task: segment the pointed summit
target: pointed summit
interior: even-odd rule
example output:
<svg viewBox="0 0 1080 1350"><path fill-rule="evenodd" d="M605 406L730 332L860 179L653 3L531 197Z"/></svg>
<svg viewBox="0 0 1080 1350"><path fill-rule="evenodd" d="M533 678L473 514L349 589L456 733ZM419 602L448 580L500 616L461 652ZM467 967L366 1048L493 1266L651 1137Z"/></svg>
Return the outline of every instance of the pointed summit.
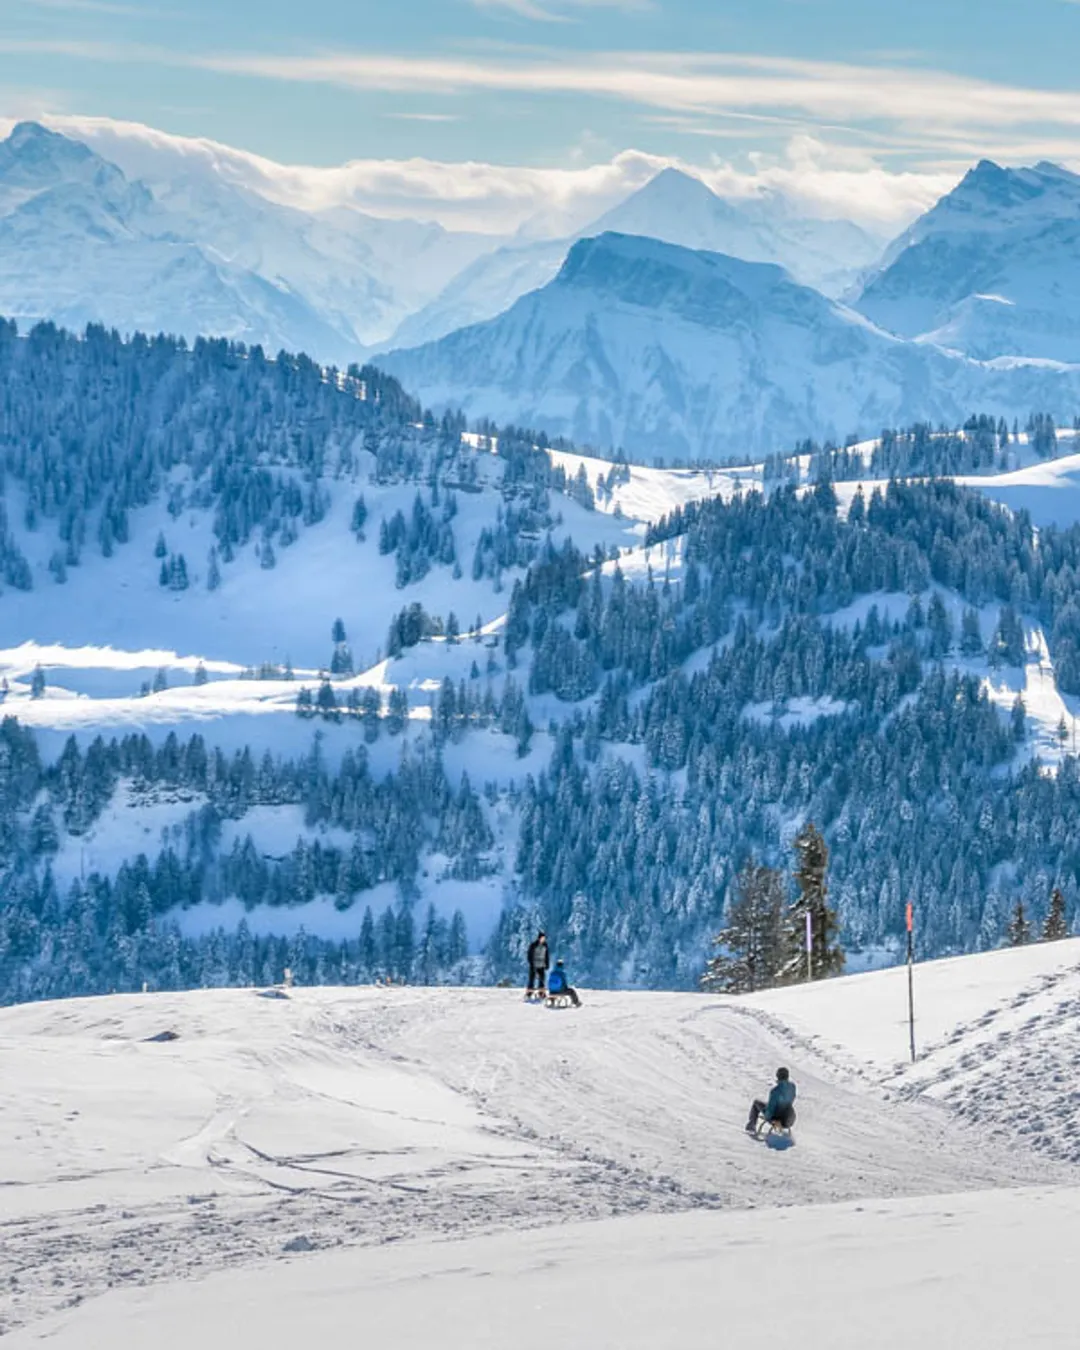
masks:
<svg viewBox="0 0 1080 1350"><path fill-rule="evenodd" d="M35 122L25 121L15 125L7 139L0 143L0 176L7 184L19 179L29 186L44 186L70 173L73 168L98 159L87 146L51 131Z"/></svg>
<svg viewBox="0 0 1080 1350"><path fill-rule="evenodd" d="M659 239L685 247L732 254L760 261L773 260L775 253L761 237L761 226L744 207L744 203L729 202L715 194L702 180L673 167L667 167L623 202L606 213L584 232L591 237L610 232Z"/></svg>
<svg viewBox="0 0 1080 1350"><path fill-rule="evenodd" d="M1029 167L1011 168L983 159L967 172L961 182L894 243L863 287L856 307L875 323L904 338L922 337L981 360L1008 357L1080 363L1080 177L1048 161Z"/></svg>

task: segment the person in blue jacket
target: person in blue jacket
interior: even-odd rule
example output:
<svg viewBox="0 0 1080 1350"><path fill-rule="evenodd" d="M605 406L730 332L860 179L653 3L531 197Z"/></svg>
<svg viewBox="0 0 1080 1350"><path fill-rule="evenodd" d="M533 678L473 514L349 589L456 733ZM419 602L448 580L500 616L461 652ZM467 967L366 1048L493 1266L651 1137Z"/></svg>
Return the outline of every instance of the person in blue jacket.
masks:
<svg viewBox="0 0 1080 1350"><path fill-rule="evenodd" d="M569 997L574 1007L581 1007L580 999L576 990L570 984L566 974L563 960L559 958L556 962L555 968L551 971L548 980L548 996L564 995Z"/></svg>
<svg viewBox="0 0 1080 1350"><path fill-rule="evenodd" d="M780 1067L776 1074L776 1083L769 1095L767 1102L756 1100L752 1103L750 1115L746 1128L749 1133L756 1133L759 1120L763 1115L767 1123L775 1122L788 1130L793 1126L796 1116L794 1105L796 1097L796 1084L791 1080L788 1068Z"/></svg>

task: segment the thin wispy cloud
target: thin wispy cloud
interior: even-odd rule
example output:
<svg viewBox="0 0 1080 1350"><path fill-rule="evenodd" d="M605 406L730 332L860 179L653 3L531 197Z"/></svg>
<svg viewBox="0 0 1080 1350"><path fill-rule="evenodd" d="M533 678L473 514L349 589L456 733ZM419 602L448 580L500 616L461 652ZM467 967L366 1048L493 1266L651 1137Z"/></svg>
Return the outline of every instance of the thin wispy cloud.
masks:
<svg viewBox="0 0 1080 1350"><path fill-rule="evenodd" d="M31 9L61 11L125 17L152 17L155 12L147 7L121 3L110 0L23 0L24 6Z"/></svg>
<svg viewBox="0 0 1080 1350"><path fill-rule="evenodd" d="M338 53L303 56L217 54L192 58L203 69L286 81L333 84L358 90L427 92L451 96L478 92L589 96L675 112L704 114L761 110L858 125L877 120L932 130L942 128L999 128L1044 125L1080 127L1080 93L1004 84L927 69L860 65L736 54L610 52L575 60L563 54L503 60Z"/></svg>
<svg viewBox="0 0 1080 1350"><path fill-rule="evenodd" d="M643 12L654 8L650 0L546 0L545 4L537 0L471 0L473 7L483 10L500 11L530 20L552 23L567 22L575 12L605 9L615 9L627 12Z"/></svg>
<svg viewBox="0 0 1080 1350"><path fill-rule="evenodd" d="M451 123L461 120L457 114L428 112L389 111L382 114L384 118L392 120L410 121L432 123Z"/></svg>
<svg viewBox="0 0 1080 1350"><path fill-rule="evenodd" d="M1009 84L911 66L865 65L732 53L612 52L570 56L565 52L509 51L481 57L328 52L304 55L250 52L185 53L139 45L72 39L0 39L0 52L67 55L95 61L155 63L239 76L310 85L330 85L365 92L419 93L450 98L478 94L584 97L623 103L654 111L704 117L750 113L858 128L903 129L910 139L923 138L928 145L957 134L1080 128L1080 92Z"/></svg>

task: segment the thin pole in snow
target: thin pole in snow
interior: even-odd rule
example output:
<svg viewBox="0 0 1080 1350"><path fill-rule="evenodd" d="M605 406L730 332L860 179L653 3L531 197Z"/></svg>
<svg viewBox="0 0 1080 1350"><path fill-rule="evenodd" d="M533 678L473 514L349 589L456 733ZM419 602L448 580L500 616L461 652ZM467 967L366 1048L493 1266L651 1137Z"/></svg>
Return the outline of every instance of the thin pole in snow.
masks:
<svg viewBox="0 0 1080 1350"><path fill-rule="evenodd" d="M812 920L811 911L807 909L805 917L806 923L807 980L811 982L813 978L812 967L813 937Z"/></svg>
<svg viewBox="0 0 1080 1350"><path fill-rule="evenodd" d="M915 1063L916 1057L915 1028L913 989L913 973L914 959L913 936L913 904L909 901L906 907L907 949L908 983L910 1048L911 1061Z"/></svg>

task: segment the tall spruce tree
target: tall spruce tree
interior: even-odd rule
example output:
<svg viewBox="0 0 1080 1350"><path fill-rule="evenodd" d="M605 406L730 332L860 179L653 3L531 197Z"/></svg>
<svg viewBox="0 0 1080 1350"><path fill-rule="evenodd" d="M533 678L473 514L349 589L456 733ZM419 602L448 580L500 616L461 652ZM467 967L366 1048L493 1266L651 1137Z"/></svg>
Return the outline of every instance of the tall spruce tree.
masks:
<svg viewBox="0 0 1080 1350"><path fill-rule="evenodd" d="M718 952L709 960L701 981L702 987L711 992L745 993L769 987L775 982L783 960L782 921L784 906L784 883L780 873L749 859L735 879L734 899L729 908L728 925L713 939Z"/></svg>
<svg viewBox="0 0 1080 1350"><path fill-rule="evenodd" d="M1031 939L1031 924L1026 915L1025 907L1022 900L1017 901L1008 925L1007 932L1008 944L1012 946L1026 945Z"/></svg>
<svg viewBox="0 0 1080 1350"><path fill-rule="evenodd" d="M823 836L812 822L807 822L795 837L793 845L796 856L794 878L798 894L785 915L785 958L781 973L785 982L795 982L806 977L808 963L806 951L806 915L810 915L812 947L809 963L810 978L816 980L841 973L845 963L845 954L838 940L839 924L837 912L829 907L827 877L829 850Z"/></svg>
<svg viewBox="0 0 1080 1350"><path fill-rule="evenodd" d="M1057 941L1068 937L1068 928L1066 914L1065 900L1060 888L1055 887L1051 894L1049 908L1042 928L1041 937L1043 941Z"/></svg>

